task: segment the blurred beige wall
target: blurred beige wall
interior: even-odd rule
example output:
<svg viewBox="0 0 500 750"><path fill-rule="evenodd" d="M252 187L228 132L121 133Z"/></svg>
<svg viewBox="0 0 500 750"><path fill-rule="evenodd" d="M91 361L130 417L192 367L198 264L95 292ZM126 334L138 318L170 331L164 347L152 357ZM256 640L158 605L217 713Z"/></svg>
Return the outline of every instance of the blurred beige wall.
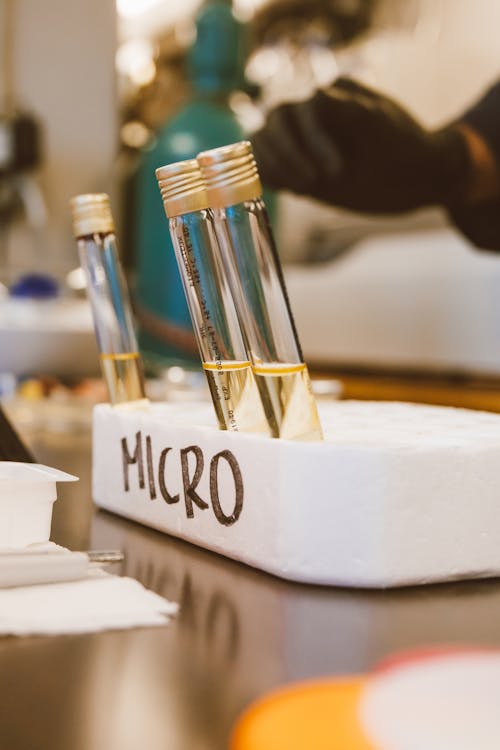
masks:
<svg viewBox="0 0 500 750"><path fill-rule="evenodd" d="M50 218L48 251L54 266L62 270L76 266L76 251L71 237L68 199L77 192L109 190L111 168L116 148L117 116L114 65L116 42L115 0L14 0L13 68L15 93L21 106L33 112L44 123L45 158L42 177L49 205Z"/></svg>
<svg viewBox="0 0 500 750"><path fill-rule="evenodd" d="M464 108L474 101L492 81L497 80L500 73L500 50L498 42L498 30L500 23L500 2L496 0L381 0L380 10L386 10L377 21L374 34L355 49L339 55L339 62L342 69L352 67L352 72L367 83L387 92L408 106L427 124L432 127L441 125L462 112ZM407 12L407 17L398 25L399 15Z"/></svg>

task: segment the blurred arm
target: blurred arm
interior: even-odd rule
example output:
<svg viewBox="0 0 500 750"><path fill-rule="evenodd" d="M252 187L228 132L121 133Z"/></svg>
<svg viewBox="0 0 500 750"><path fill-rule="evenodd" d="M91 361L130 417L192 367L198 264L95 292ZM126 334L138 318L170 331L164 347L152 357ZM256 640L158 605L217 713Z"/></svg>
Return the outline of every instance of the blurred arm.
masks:
<svg viewBox="0 0 500 750"><path fill-rule="evenodd" d="M448 209L451 218L464 234L478 247L489 250L500 251L500 83L496 83L471 109L466 112L458 125L466 141L472 163L471 178L463 199L450 202Z"/></svg>
<svg viewBox="0 0 500 750"><path fill-rule="evenodd" d="M368 213L400 213L429 205L441 205L447 208L453 221L479 247L500 251L500 213L498 167L500 163L500 84L494 87L457 122L438 130L427 130L395 101L350 79L338 79L331 87L317 92L309 101L292 104L285 104L271 112L265 126L254 138L255 152L264 182L277 189L286 189L337 206Z"/></svg>

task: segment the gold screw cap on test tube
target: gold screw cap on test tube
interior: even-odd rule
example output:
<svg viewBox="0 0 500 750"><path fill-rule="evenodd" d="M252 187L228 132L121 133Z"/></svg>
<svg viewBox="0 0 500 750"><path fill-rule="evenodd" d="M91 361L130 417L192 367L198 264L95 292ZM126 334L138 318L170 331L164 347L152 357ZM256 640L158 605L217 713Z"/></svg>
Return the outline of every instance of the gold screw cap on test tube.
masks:
<svg viewBox="0 0 500 750"><path fill-rule="evenodd" d="M70 204L72 212L74 234L76 238L93 234L114 232L114 225L110 205L109 196L103 192L98 194L80 194L71 199Z"/></svg>
<svg viewBox="0 0 500 750"><path fill-rule="evenodd" d="M197 157L205 183L211 208L221 208L257 198L262 195L262 188L251 144L248 140L200 153Z"/></svg>
<svg viewBox="0 0 500 750"><path fill-rule="evenodd" d="M207 193L198 162L194 159L167 164L157 169L155 173L161 193L167 218L172 218L183 214L201 210L208 208L209 204Z"/></svg>

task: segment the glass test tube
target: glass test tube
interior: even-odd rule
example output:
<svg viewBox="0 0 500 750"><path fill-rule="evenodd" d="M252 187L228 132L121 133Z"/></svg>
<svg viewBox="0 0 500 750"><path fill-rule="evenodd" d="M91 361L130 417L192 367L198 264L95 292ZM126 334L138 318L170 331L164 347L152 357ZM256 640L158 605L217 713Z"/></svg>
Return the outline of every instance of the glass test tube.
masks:
<svg viewBox="0 0 500 750"><path fill-rule="evenodd" d="M246 350L234 304L218 248L212 216L208 210L206 191L196 159L163 166L156 170L156 174L170 228L170 232L198 346L220 429L269 433L260 398Z"/></svg>
<svg viewBox="0 0 500 750"><path fill-rule="evenodd" d="M145 394L143 370L134 330L129 296L117 253L113 222L108 196L104 194L85 194L74 197L71 201L74 234L77 240L80 262L86 276L87 293L92 309L95 333L100 354L101 368L112 404L147 402Z"/></svg>
<svg viewBox="0 0 500 750"><path fill-rule="evenodd" d="M304 361L289 304L281 268L262 195L262 189L250 142L241 142L199 154L197 158L206 184L209 202L214 214L219 245L230 271L230 281L234 298L239 312L250 358L272 436L300 440L322 440L322 432L307 367Z"/></svg>

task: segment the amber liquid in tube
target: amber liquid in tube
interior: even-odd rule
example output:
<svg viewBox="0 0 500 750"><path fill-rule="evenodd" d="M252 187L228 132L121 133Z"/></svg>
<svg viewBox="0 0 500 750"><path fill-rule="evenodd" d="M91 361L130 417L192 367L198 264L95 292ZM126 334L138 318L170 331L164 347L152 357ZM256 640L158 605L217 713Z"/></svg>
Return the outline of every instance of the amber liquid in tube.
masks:
<svg viewBox="0 0 500 750"><path fill-rule="evenodd" d="M204 362L203 367L212 397L220 429L239 430L251 432L268 432L267 426L250 362L225 362Z"/></svg>
<svg viewBox="0 0 500 750"><path fill-rule="evenodd" d="M262 195L262 188L250 142L243 141L199 154L197 158L206 186L221 255L228 272L228 280L237 309L252 369L266 417L270 434L277 439L322 441L322 433L308 372L303 356L290 307L280 262Z"/></svg>
<svg viewBox="0 0 500 750"><path fill-rule="evenodd" d="M81 266L86 277L87 293L92 311L96 339L100 354L100 362L104 380L108 388L109 400L113 405L144 406L149 403L145 394L144 377L134 329L132 312L127 287L118 255L109 198L105 193L76 195L71 201L74 234L77 241Z"/></svg>
<svg viewBox="0 0 500 750"><path fill-rule="evenodd" d="M297 439L305 441L317 441L322 439L322 431L314 398L307 366L303 364L291 364L263 363L253 367L254 375L271 431L273 436L288 439Z"/></svg>
<svg viewBox="0 0 500 750"><path fill-rule="evenodd" d="M123 404L129 402L147 402L144 386L141 358L138 352L128 353L101 353L100 360L103 376L108 388L111 404Z"/></svg>
<svg viewBox="0 0 500 750"><path fill-rule="evenodd" d="M241 331L240 324L227 279L227 270L219 253L212 216L208 209L201 207L208 205L203 181L196 161L192 160L168 165L156 171L167 215L181 210L174 200L183 200L190 195L192 200L200 199L199 209L169 217L169 229L201 358L219 428L223 430L270 434ZM186 209L193 209L193 205L185 205Z"/></svg>

